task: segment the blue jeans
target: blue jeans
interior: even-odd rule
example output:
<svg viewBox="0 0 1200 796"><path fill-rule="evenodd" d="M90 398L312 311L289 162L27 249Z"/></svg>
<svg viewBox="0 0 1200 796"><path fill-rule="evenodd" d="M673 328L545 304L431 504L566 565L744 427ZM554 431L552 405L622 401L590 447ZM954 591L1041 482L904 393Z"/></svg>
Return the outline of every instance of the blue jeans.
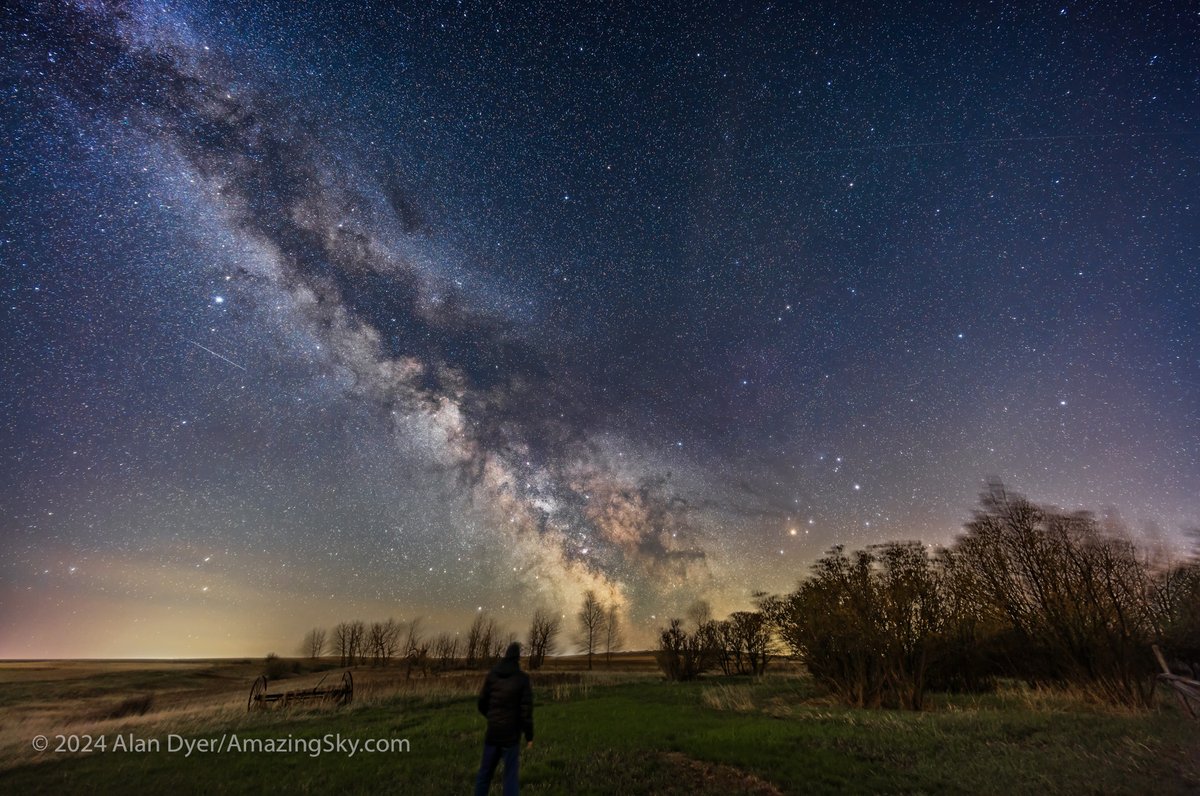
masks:
<svg viewBox="0 0 1200 796"><path fill-rule="evenodd" d="M519 756L520 746L519 741L508 747L502 747L485 743L481 764L476 778L475 791L475 796L486 796L493 775L502 757L504 766L503 779L503 796L516 796L518 791Z"/></svg>

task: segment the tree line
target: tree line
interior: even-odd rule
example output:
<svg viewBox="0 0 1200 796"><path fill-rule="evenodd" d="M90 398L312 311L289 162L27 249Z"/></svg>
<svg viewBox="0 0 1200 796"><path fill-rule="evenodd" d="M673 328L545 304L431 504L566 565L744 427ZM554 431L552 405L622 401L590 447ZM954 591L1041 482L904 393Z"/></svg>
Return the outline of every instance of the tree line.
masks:
<svg viewBox="0 0 1200 796"><path fill-rule="evenodd" d="M301 645L302 654L315 660L328 654L337 657L340 666L404 666L407 677L417 672L427 675L458 668L476 668L489 666L499 660L508 644L517 639L516 635L501 628L496 619L485 612L477 613L465 634L444 631L435 634L428 631L421 617L404 623L392 618L368 623L361 620L340 621L330 629L314 628L306 633Z"/></svg>
<svg viewBox="0 0 1200 796"><path fill-rule="evenodd" d="M724 672L761 673L777 642L843 701L851 705L921 709L927 690L985 691L1000 678L1016 678L1034 685L1072 686L1098 700L1141 708L1151 703L1157 669L1151 646L1156 644L1178 662L1200 662L1200 562L1155 560L1136 546L1121 529L1106 526L1089 512L1069 512L1037 504L993 482L956 543L936 551L918 542L890 542L851 552L838 545L817 561L792 593L781 595L755 594L756 611L735 614L721 624L703 616L672 620L660 633L658 660L667 677L687 680L719 665Z"/></svg>
<svg viewBox="0 0 1200 796"><path fill-rule="evenodd" d="M1151 704L1157 671L1152 644L1200 675L1200 559L1168 561L1139 550L1124 531L1084 511L1070 512L1034 503L993 482L955 543L936 549L918 542L890 542L852 551L837 545L814 563L792 592L781 594L754 593L754 608L717 620L703 600L660 630L655 658L667 678L687 681L707 672L754 676L763 674L773 658L789 655L843 702L854 706L921 709L928 691L987 691L1006 677L1035 685L1070 686L1107 703L1141 707ZM491 667L518 636L481 611L464 633L428 633L422 621L341 622L328 631L315 627L304 637L304 653L312 658L335 654L342 665L404 665L407 675ZM608 661L624 644L624 626L619 608L587 590L573 615L570 639L592 669L597 655ZM544 606L534 611L524 638L528 669L537 669L560 649L568 614Z"/></svg>
<svg viewBox="0 0 1200 796"><path fill-rule="evenodd" d="M488 668L499 660L510 643L518 640L517 634L502 628L494 617L482 611L477 613L465 633L442 632L431 635L421 618L405 623L391 618L368 623L361 620L339 622L330 629L315 627L306 632L300 646L300 654L314 660L330 655L338 657L339 666L404 666L408 677L417 672L426 675L457 669ZM576 630L573 638L580 652L586 654L590 670L596 654L604 654L610 663L612 652L619 651L624 642L623 623L617 605L603 603L594 591L588 590L575 616ZM565 615L541 606L533 613L525 639L524 651L529 669L541 668L547 657L558 652Z"/></svg>
<svg viewBox="0 0 1200 796"><path fill-rule="evenodd" d="M668 626L660 631L656 659L660 669L667 678L673 680L693 680L708 671L719 669L723 675L763 675L772 657L780 653L775 630L768 617L762 610L733 612L724 620L713 620L711 607L705 600L694 602L687 612L687 620L676 618L669 621Z"/></svg>

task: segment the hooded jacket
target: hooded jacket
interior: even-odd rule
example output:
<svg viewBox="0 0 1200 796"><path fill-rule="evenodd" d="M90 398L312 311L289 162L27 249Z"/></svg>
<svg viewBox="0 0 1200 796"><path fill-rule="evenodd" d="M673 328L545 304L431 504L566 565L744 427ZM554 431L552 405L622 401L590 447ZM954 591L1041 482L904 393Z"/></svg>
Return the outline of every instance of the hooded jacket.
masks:
<svg viewBox="0 0 1200 796"><path fill-rule="evenodd" d="M502 660L487 674L476 705L480 713L487 718L486 744L506 747L518 743L523 732L527 741L533 741L533 713L532 690L529 676L519 668L519 646L511 644Z"/></svg>

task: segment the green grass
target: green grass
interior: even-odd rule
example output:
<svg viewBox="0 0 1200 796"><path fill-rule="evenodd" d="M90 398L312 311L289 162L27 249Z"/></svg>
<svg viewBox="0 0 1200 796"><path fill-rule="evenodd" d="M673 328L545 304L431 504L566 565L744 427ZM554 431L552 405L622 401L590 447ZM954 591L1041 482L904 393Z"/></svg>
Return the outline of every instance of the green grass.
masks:
<svg viewBox="0 0 1200 796"><path fill-rule="evenodd" d="M1200 790L1200 727L1167 706L1155 713L1124 713L1092 708L1071 700L1040 697L1035 707L1017 692L977 699L940 697L932 710L921 713L855 710L827 705L802 678L769 678L760 682L672 684L647 680L537 693L535 748L522 756L522 788L527 793L731 793L768 783L787 793L887 792L892 793L1194 793ZM176 793L341 792L463 793L469 790L481 749L482 724L471 697L406 697L340 711L259 715L232 727L242 737L320 737L333 732L350 738L405 737L412 745L409 753L306 756L302 754L143 754L41 755L41 762L0 772L0 792L108 792L129 790ZM162 728L138 736L166 735Z"/></svg>

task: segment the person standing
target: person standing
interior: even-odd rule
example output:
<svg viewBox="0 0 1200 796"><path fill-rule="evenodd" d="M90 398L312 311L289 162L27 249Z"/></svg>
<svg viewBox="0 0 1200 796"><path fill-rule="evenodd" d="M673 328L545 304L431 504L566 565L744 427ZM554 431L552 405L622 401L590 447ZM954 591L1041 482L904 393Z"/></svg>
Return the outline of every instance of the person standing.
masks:
<svg viewBox="0 0 1200 796"><path fill-rule="evenodd" d="M503 659L486 675L477 704L478 710L487 720L483 754L475 785L475 796L486 796L493 774L502 759L504 767L503 780L503 796L516 796L518 789L520 738L524 734L529 749L533 747L533 713L532 690L529 676L519 667L520 643L512 642L507 648Z"/></svg>

